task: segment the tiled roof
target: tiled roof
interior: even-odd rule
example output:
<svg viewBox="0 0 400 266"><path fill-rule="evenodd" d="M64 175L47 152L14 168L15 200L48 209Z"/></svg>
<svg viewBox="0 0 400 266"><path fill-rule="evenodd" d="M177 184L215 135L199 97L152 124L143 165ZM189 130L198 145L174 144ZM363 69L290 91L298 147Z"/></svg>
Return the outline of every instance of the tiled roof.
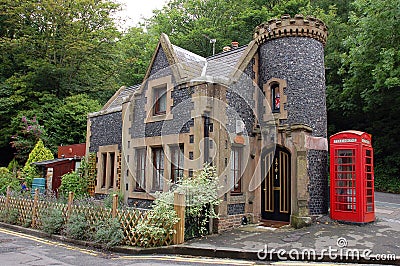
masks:
<svg viewBox="0 0 400 266"><path fill-rule="evenodd" d="M247 47L248 46L243 46L236 49L232 49L232 50L227 52L223 52L207 58L208 66L207 65L206 75L222 80L230 78L230 76L235 69L236 65L242 56Z"/></svg>
<svg viewBox="0 0 400 266"><path fill-rule="evenodd" d="M122 105L123 99L124 97L128 97L129 96L140 87L140 84L137 84L137 85L126 87L120 90L119 93L112 103L106 108L106 110L110 110L114 108L119 107Z"/></svg>
<svg viewBox="0 0 400 266"><path fill-rule="evenodd" d="M220 53L210 57L206 58L200 56L175 45L172 45L178 61L184 72L182 78L199 81L220 82L224 83L228 81L231 75L235 69L234 69L239 60L242 56L247 47L248 46L243 46L233 50L226 52Z"/></svg>
<svg viewBox="0 0 400 266"><path fill-rule="evenodd" d="M178 46L172 45L172 49L173 48L181 68L184 72L182 78L187 78L191 79L200 76L207 61L206 58L200 56L194 53L184 49Z"/></svg>
<svg viewBox="0 0 400 266"><path fill-rule="evenodd" d="M205 58L178 46L172 45L178 63L183 75L183 79L187 81L202 81L224 83L228 83L232 73L236 70L235 67L248 46L243 46L236 49L232 49L231 51L224 52ZM106 111L110 111L116 108L120 108L122 106L123 98L129 96L140 87L140 84L123 88L118 91L114 100L103 110Z"/></svg>

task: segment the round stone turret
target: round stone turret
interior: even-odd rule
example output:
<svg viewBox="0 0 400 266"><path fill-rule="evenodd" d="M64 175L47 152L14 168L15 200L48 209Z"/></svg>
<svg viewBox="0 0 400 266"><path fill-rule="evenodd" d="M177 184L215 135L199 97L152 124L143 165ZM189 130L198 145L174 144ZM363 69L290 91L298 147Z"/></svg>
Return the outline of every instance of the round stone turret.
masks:
<svg viewBox="0 0 400 266"><path fill-rule="evenodd" d="M303 15L298 14L293 18L291 18L290 15L285 15L281 16L281 19L272 19L267 22L269 23L264 23L256 27L254 35L254 38L258 45L263 43L268 40L292 36L293 37L308 37L313 38L319 41L324 45L326 44L327 36L328 32L327 27L322 21L316 18L308 16L305 19Z"/></svg>
<svg viewBox="0 0 400 266"><path fill-rule="evenodd" d="M328 33L327 28L321 20L311 17L304 18L301 14L292 18L287 14L278 19L274 19L257 27L254 34L254 39L259 46L259 88L266 88L266 95L272 95L267 86L273 81L283 80L287 86L280 92L281 108L280 115L284 111L287 115L286 119L280 117L279 126L285 125L289 127L296 125L305 125L312 129L312 137L327 138L327 121L324 52L324 46L326 42ZM306 189L309 195L308 204L309 214L313 215L324 214L328 209L328 198L327 189L328 185L327 172L327 150L307 149L307 169L309 181Z"/></svg>

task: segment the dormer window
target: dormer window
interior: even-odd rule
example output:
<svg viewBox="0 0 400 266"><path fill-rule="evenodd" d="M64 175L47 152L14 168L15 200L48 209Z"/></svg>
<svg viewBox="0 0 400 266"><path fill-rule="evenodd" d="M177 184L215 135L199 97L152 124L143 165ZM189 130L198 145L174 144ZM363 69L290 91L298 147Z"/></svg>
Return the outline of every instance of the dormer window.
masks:
<svg viewBox="0 0 400 266"><path fill-rule="evenodd" d="M167 76L156 79L150 80L145 88L145 92L146 104L145 103L146 116L143 123L149 123L168 120L173 120L173 115L171 112L171 108L173 105L173 99L172 95L173 87L171 79L171 76Z"/></svg>
<svg viewBox="0 0 400 266"><path fill-rule="evenodd" d="M167 91L166 87L162 87L160 88L155 88L154 91L154 105L153 114L155 115L159 115L166 114L167 104Z"/></svg>
<svg viewBox="0 0 400 266"><path fill-rule="evenodd" d="M276 113L280 112L280 94L279 85L278 83L274 83L272 84L271 85L271 90L272 98L271 96L272 104L271 102L272 112L276 112Z"/></svg>

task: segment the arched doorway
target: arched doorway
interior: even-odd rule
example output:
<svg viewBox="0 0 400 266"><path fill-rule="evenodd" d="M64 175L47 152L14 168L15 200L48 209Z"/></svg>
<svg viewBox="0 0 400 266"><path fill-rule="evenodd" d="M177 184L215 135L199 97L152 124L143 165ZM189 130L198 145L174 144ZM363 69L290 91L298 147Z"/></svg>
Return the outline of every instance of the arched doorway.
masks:
<svg viewBox="0 0 400 266"><path fill-rule="evenodd" d="M261 158L262 162L262 170L261 172L263 180L261 187L261 218L264 220L272 220L289 222L291 211L291 185L290 187L291 180L290 153L286 148L277 145L275 151L271 150L265 150L262 154Z"/></svg>

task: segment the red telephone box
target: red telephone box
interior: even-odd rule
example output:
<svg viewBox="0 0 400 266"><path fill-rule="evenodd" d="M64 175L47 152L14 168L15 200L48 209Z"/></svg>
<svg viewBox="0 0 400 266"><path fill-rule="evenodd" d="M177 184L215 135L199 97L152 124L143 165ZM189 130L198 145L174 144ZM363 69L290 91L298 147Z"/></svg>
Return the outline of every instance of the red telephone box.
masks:
<svg viewBox="0 0 400 266"><path fill-rule="evenodd" d="M374 202L374 180L373 157L373 151L371 143L371 136L364 132L350 130L337 133L330 137L330 215L332 219L357 223L364 223L375 221Z"/></svg>

